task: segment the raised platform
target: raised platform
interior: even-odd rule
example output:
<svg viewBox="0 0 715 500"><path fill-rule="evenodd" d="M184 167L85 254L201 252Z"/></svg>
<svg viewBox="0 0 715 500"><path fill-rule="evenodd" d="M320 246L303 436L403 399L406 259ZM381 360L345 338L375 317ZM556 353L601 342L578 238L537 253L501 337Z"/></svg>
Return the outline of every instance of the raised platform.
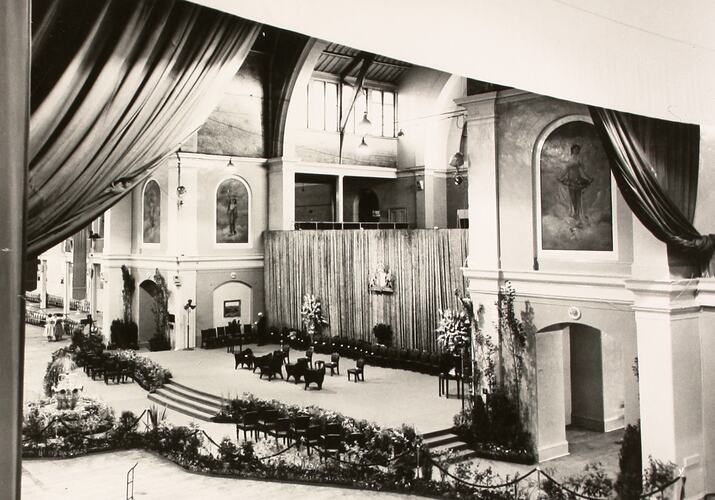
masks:
<svg viewBox="0 0 715 500"><path fill-rule="evenodd" d="M171 351L141 353L171 370L174 381L150 396L152 400L176 410L180 406L195 418L207 421L215 412L221 400L248 393L264 399L275 399L285 403L306 406L313 405L357 418L373 421L382 426L393 427L403 424L414 425L419 432L426 433L452 427L454 415L461 409L461 401L455 397L448 399L438 396L438 377L408 371L369 366L365 366L365 382L347 382L347 369L355 366L355 360L343 358L340 363L340 375L327 376L321 391L312 386L309 390L303 390L303 385L276 379L269 381L248 369L234 369L234 357L223 349L201 350ZM276 346L250 346L256 355L272 352ZM330 356L315 354L313 359L328 361ZM304 354L300 351L291 352L291 361Z"/></svg>

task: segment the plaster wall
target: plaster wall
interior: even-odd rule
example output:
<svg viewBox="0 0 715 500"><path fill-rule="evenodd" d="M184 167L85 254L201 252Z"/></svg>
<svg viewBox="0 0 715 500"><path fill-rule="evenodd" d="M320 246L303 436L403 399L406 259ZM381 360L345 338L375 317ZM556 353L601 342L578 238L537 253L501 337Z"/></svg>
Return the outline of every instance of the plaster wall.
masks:
<svg viewBox="0 0 715 500"><path fill-rule="evenodd" d="M397 152L398 138L366 136L365 140L368 145L368 151L363 153L357 148L361 141L361 136L346 133L343 146L342 163L357 165L369 165L389 167L395 167L397 163ZM296 155L300 160L308 162L335 163L340 163L339 138L339 132L313 130L305 128L292 131L296 142L295 151Z"/></svg>
<svg viewBox="0 0 715 500"><path fill-rule="evenodd" d="M569 257L568 260L540 255L537 246L537 232L539 228L536 218L536 189L538 162L534 157L538 139L544 130L552 123L561 118L574 115L589 116L585 106L548 97L506 92L498 92L496 104L496 150L498 170L499 212L501 252L501 263L503 268L517 270L534 269L534 258L538 257L539 270L557 270L563 272L628 275L633 260L631 218L631 212L618 192L613 212L617 230L617 253L607 260L595 259L589 255Z"/></svg>
<svg viewBox="0 0 715 500"><path fill-rule="evenodd" d="M200 153L260 158L264 156L263 112L264 104L263 74L265 70L265 55L253 52L248 56L228 87L223 97L208 119L182 147L183 151Z"/></svg>

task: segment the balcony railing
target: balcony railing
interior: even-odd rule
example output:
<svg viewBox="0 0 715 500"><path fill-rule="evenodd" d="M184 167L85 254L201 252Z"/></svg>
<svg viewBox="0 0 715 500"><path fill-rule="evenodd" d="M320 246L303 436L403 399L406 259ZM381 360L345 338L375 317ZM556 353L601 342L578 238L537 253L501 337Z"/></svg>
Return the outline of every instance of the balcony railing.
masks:
<svg viewBox="0 0 715 500"><path fill-rule="evenodd" d="M393 222L336 222L324 221L320 222L310 221L304 221L302 222L295 222L294 226L296 230L358 230L362 229L366 230L375 229L388 230L393 229L409 229L409 223Z"/></svg>

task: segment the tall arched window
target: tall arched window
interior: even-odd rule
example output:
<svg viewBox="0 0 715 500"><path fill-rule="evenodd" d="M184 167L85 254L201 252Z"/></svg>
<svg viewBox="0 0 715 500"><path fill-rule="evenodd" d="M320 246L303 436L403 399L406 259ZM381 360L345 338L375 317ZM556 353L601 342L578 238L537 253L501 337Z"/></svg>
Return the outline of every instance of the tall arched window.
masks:
<svg viewBox="0 0 715 500"><path fill-rule="evenodd" d="M149 180L145 185L143 195L143 225L142 240L144 244L160 244L161 220L161 193L159 185L155 180Z"/></svg>
<svg viewBox="0 0 715 500"><path fill-rule="evenodd" d="M216 197L216 244L249 244L250 198L250 193L247 185L241 178L233 177L221 182L217 188Z"/></svg>

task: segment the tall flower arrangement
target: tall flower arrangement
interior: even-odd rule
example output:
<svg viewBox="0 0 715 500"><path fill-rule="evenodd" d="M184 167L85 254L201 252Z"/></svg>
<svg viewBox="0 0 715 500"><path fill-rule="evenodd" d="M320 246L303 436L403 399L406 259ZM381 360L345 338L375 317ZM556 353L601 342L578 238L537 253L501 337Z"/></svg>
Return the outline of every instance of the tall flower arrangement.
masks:
<svg viewBox="0 0 715 500"><path fill-rule="evenodd" d="M471 320L465 311L458 312L450 309L439 310L440 318L439 326L436 330L438 343L449 352L455 355L461 355L463 348L469 346L470 338Z"/></svg>
<svg viewBox="0 0 715 500"><path fill-rule="evenodd" d="M303 298L303 303L301 309L302 320L308 334L312 336L320 329L322 325L328 325L328 323L323 316L320 300L319 302L313 294L306 294Z"/></svg>

